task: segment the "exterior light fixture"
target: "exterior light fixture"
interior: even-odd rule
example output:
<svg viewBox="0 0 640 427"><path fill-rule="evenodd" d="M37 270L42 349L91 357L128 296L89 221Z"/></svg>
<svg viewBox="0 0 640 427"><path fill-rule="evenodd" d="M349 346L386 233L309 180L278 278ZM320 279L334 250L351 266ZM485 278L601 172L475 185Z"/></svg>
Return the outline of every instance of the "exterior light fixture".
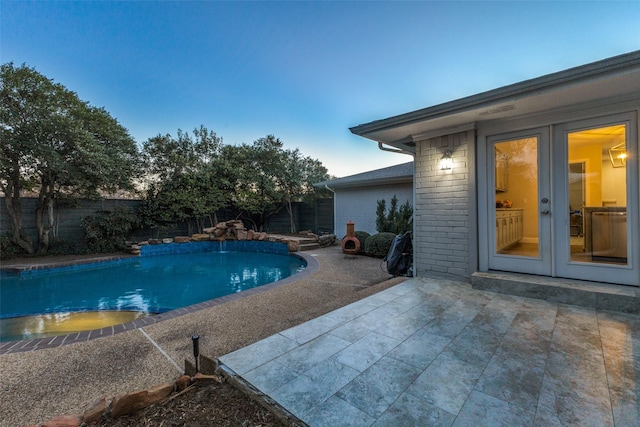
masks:
<svg viewBox="0 0 640 427"><path fill-rule="evenodd" d="M440 160L441 171L442 170L451 170L452 166L452 159L451 154L452 154L450 150L446 150Z"/></svg>
<svg viewBox="0 0 640 427"><path fill-rule="evenodd" d="M611 147L608 151L611 162L613 167L616 168L624 167L627 156L625 144L624 142Z"/></svg>

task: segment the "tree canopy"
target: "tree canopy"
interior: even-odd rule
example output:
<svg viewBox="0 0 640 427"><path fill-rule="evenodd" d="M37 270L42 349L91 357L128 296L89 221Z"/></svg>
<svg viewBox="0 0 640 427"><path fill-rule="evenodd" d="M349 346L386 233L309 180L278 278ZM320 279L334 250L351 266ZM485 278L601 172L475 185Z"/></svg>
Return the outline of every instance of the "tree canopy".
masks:
<svg viewBox="0 0 640 427"><path fill-rule="evenodd" d="M261 229L269 216L284 208L290 213L291 231L295 231L291 205L295 201L317 197L319 192L311 184L328 178L327 170L319 161L303 156L298 149L292 150L285 149L282 141L272 135L260 138L251 144L226 145L212 132L202 126L193 131L193 137L179 129L176 137L167 135L151 138L144 144L143 153L148 175L151 179L146 201L147 222L159 226L165 226L177 222L195 220L201 230L206 218L212 223L217 221L214 213L223 208L231 209L244 219L252 223L256 229Z"/></svg>
<svg viewBox="0 0 640 427"><path fill-rule="evenodd" d="M35 219L38 230L38 250L46 253L54 220L53 209L54 201L60 197L73 198L88 198L97 197L101 191L113 191L119 189L131 189L135 177L138 152L135 142L126 129L104 109L92 106L78 98L77 94L54 82L26 65L16 67L11 63L1 65L0 78L0 134L2 141L0 156L0 187L4 194L8 212L12 225L13 241L29 253L34 252L33 241L24 231L22 223L21 198L25 191L37 192L38 206Z"/></svg>
<svg viewBox="0 0 640 427"><path fill-rule="evenodd" d="M23 228L22 199L28 193L38 195L38 204L35 217L38 234L37 248L39 252L47 252L55 220L54 209L63 200L67 202L82 198L95 198L120 190L133 190L134 184L145 183L147 195L140 211L142 225L163 227L186 221L190 228L194 222L199 230L217 222L216 212L227 210L252 223L255 229L262 229L269 216L285 208L289 214L291 231L295 231L292 204L297 201L312 200L324 192L313 187L313 183L328 179L327 169L319 161L305 156L297 149L285 149L281 140L272 135L257 139L252 144L224 145L221 137L201 125L191 133L178 130L177 135L158 135L145 141L141 150L125 128L103 108L99 108L79 99L78 95L26 65L16 67L12 62L1 65L0 80L0 184L11 223L12 241L28 253L35 252L34 241Z"/></svg>

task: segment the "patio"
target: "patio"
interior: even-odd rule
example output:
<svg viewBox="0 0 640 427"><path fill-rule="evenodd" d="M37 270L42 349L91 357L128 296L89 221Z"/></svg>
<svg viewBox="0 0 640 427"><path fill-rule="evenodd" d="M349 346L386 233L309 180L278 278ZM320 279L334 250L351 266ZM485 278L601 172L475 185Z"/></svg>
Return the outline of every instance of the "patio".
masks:
<svg viewBox="0 0 640 427"><path fill-rule="evenodd" d="M469 284L440 279L411 279L381 292L271 336L220 358L224 370L239 381L248 383L266 395L299 420L311 426L408 426L412 425L459 426L495 425L514 426L578 425L583 426L640 426L640 320L637 316L475 290Z"/></svg>

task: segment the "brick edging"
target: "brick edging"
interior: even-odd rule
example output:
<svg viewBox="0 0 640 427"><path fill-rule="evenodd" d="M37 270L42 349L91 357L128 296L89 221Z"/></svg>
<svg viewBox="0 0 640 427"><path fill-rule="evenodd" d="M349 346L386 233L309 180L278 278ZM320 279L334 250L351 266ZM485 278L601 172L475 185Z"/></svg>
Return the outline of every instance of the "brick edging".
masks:
<svg viewBox="0 0 640 427"><path fill-rule="evenodd" d="M306 261L307 265L304 270L300 272L281 280L232 294L205 301L188 306L121 324L106 327L99 329L57 336L17 341L9 341L0 343L0 355L37 350L88 341L115 335L119 333L143 327L199 311L263 292L301 280L316 272L319 267L319 263L314 257L301 253L292 253L289 255L299 257Z"/></svg>

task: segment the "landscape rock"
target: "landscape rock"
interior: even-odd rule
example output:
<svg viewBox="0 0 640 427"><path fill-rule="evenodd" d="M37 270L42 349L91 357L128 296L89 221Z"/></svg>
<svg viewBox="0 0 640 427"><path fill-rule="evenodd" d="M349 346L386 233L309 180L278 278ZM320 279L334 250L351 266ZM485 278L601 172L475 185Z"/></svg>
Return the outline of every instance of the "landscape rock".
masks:
<svg viewBox="0 0 640 427"><path fill-rule="evenodd" d="M248 234L246 230L244 229L236 229L236 235L238 240L247 240L248 238Z"/></svg>
<svg viewBox="0 0 640 427"><path fill-rule="evenodd" d="M82 415L67 415L65 416L59 416L55 417L48 421L42 424L42 427L79 427L82 422Z"/></svg>
<svg viewBox="0 0 640 427"><path fill-rule="evenodd" d="M117 418L123 415L131 414L139 410L158 402L168 396L173 392L174 387L174 383L167 383L165 384L158 385L149 389L131 393L123 394L115 397L111 405L111 417Z"/></svg>
<svg viewBox="0 0 640 427"><path fill-rule="evenodd" d="M254 240L255 234L254 230L250 229L248 230L247 231L247 240Z"/></svg>
<svg viewBox="0 0 640 427"><path fill-rule="evenodd" d="M174 242L177 243L186 243L191 241L191 238L187 236L178 236L174 237Z"/></svg>
<svg viewBox="0 0 640 427"><path fill-rule="evenodd" d="M198 233L191 235L191 239L194 241L206 241L210 240L210 235L208 234Z"/></svg>
<svg viewBox="0 0 640 427"><path fill-rule="evenodd" d="M176 389L177 391L181 391L185 389L189 384L192 378L188 375L183 375L177 379L175 383Z"/></svg>
<svg viewBox="0 0 640 427"><path fill-rule="evenodd" d="M300 243L297 241L292 240L287 242L288 246L288 250L291 252L297 252L300 248Z"/></svg>
<svg viewBox="0 0 640 427"><path fill-rule="evenodd" d="M106 395L102 397L97 399L93 402L85 409L83 417L83 422L87 423L91 423L96 421L100 419L106 410L107 406L107 400Z"/></svg>

